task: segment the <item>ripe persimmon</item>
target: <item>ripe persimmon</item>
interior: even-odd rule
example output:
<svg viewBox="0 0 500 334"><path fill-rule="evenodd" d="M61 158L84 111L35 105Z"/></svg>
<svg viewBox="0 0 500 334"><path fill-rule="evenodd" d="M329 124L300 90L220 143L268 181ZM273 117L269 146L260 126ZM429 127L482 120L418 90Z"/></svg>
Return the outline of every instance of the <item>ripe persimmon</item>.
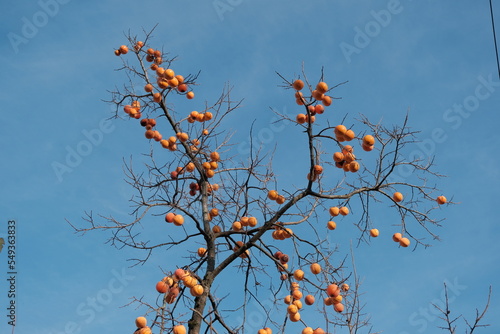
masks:
<svg viewBox="0 0 500 334"><path fill-rule="evenodd" d="M220 154L218 152L214 151L215 152L211 152L210 155L210 159L213 161L220 161Z"/></svg>
<svg viewBox="0 0 500 334"><path fill-rule="evenodd" d="M205 112L204 117L204 121L208 121L212 119L213 118L213 114L210 112Z"/></svg>
<svg viewBox="0 0 500 334"><path fill-rule="evenodd" d="M333 155L333 160L336 162L340 162L344 160L344 154L340 152L335 152Z"/></svg>
<svg viewBox="0 0 500 334"><path fill-rule="evenodd" d="M284 196L280 195L279 195L276 201L277 203L281 205L282 204L284 203L286 199L285 198Z"/></svg>
<svg viewBox="0 0 500 334"><path fill-rule="evenodd" d="M190 292L193 296L197 297L202 295L204 291L204 289L202 285L198 284L190 288Z"/></svg>
<svg viewBox="0 0 500 334"><path fill-rule="evenodd" d="M302 292L297 288L295 289L294 289L292 293L292 298L293 296L294 300L298 300L302 298L303 296Z"/></svg>
<svg viewBox="0 0 500 334"><path fill-rule="evenodd" d="M294 314L298 312L298 308L295 304L291 303L293 304L288 305L287 309L287 313L292 314Z"/></svg>
<svg viewBox="0 0 500 334"><path fill-rule="evenodd" d="M156 285L156 290L160 293L165 293L169 290L169 286L163 281L159 281Z"/></svg>
<svg viewBox="0 0 500 334"><path fill-rule="evenodd" d="M375 138L371 135L365 135L363 138L363 144L367 146L373 146L375 142Z"/></svg>
<svg viewBox="0 0 500 334"><path fill-rule="evenodd" d="M137 332L137 334L152 334L151 328L147 326L146 327L140 328Z"/></svg>
<svg viewBox="0 0 500 334"><path fill-rule="evenodd" d="M298 313L292 314L290 314L289 317L290 321L295 322L296 322L300 321L301 315L300 317L300 313L296 312Z"/></svg>
<svg viewBox="0 0 500 334"><path fill-rule="evenodd" d="M157 66L156 68L156 72L158 76L163 76L163 75L165 71L166 70L162 67Z"/></svg>
<svg viewBox="0 0 500 334"><path fill-rule="evenodd" d="M398 192L395 192L392 197L395 202L401 202L403 200L403 196L402 193Z"/></svg>
<svg viewBox="0 0 500 334"><path fill-rule="evenodd" d="M162 98L162 97L161 93L158 92L153 94L153 98L154 102L158 102L157 103L161 102Z"/></svg>
<svg viewBox="0 0 500 334"><path fill-rule="evenodd" d="M154 130L153 139L158 142L162 140L162 136L160 132L156 130Z"/></svg>
<svg viewBox="0 0 500 334"><path fill-rule="evenodd" d="M321 92L317 90L313 90L312 92L312 96L314 99L318 101L322 101L324 97L324 94Z"/></svg>
<svg viewBox="0 0 500 334"><path fill-rule="evenodd" d="M340 134L344 135L347 131L347 128L345 126L341 124L342 125L337 125L334 130L335 134Z"/></svg>
<svg viewBox="0 0 500 334"><path fill-rule="evenodd" d="M348 152L343 152L344 154L344 161L348 163L353 162L356 158L357 157L353 154Z"/></svg>
<svg viewBox="0 0 500 334"><path fill-rule="evenodd" d="M330 207L329 212L331 216L335 217L339 215L340 211L341 210L337 207Z"/></svg>
<svg viewBox="0 0 500 334"><path fill-rule="evenodd" d="M304 87L304 82L302 80L298 79L294 81L292 85L295 90L299 91L303 89Z"/></svg>
<svg viewBox="0 0 500 334"><path fill-rule="evenodd" d="M160 142L160 143L162 146L162 147L167 149L170 148L170 142L168 140L164 139L163 138Z"/></svg>
<svg viewBox="0 0 500 334"><path fill-rule="evenodd" d="M302 309L303 305L301 301L302 300L297 299L293 301L293 304L296 305L299 310Z"/></svg>
<svg viewBox="0 0 500 334"><path fill-rule="evenodd" d="M146 84L144 88L145 91L148 92L152 92L153 90L153 85L151 84Z"/></svg>
<svg viewBox="0 0 500 334"><path fill-rule="evenodd" d="M314 173L317 175L322 174L323 170L323 167L320 165L315 165L313 168Z"/></svg>
<svg viewBox="0 0 500 334"><path fill-rule="evenodd" d="M322 269L321 270L321 266L317 263L314 263L310 265L310 269L312 273L316 275L320 273Z"/></svg>
<svg viewBox="0 0 500 334"><path fill-rule="evenodd" d="M393 241L396 242L400 242L402 238L402 234L400 233L394 233L392 237Z"/></svg>
<svg viewBox="0 0 500 334"><path fill-rule="evenodd" d="M327 224L327 228L330 230L335 230L336 228L336 223L333 221L329 221Z"/></svg>
<svg viewBox="0 0 500 334"><path fill-rule="evenodd" d="M256 218L254 217L249 217L248 220L248 226L253 227L255 227L256 226L258 222Z"/></svg>
<svg viewBox="0 0 500 334"><path fill-rule="evenodd" d="M368 152L373 150L374 149L374 145L367 145L364 143L363 142L362 147L363 150Z"/></svg>
<svg viewBox="0 0 500 334"><path fill-rule="evenodd" d="M183 76L178 74L179 75L175 75L175 78L178 80L179 84L183 84L185 79Z"/></svg>
<svg viewBox="0 0 500 334"><path fill-rule="evenodd" d="M168 80L171 80L175 78L175 72L171 69L166 69L164 73L164 77ZM178 84L178 80L176 80L177 82Z"/></svg>
<svg viewBox="0 0 500 334"><path fill-rule="evenodd" d="M180 226L184 224L184 217L182 215L178 214L174 217L173 221L174 225L179 226Z"/></svg>
<svg viewBox="0 0 500 334"><path fill-rule="evenodd" d="M199 257L204 257L206 255L207 249L203 247L199 247L201 248L198 248L197 253Z"/></svg>
<svg viewBox="0 0 500 334"><path fill-rule="evenodd" d="M339 213L344 216L348 215L349 213L349 209L346 207L344 206L339 209Z"/></svg>
<svg viewBox="0 0 500 334"><path fill-rule="evenodd" d="M186 334L186 330L185 326L181 325L178 325L174 326L173 330L173 334Z"/></svg>
<svg viewBox="0 0 500 334"><path fill-rule="evenodd" d="M182 142L186 142L189 138L188 134L183 132L177 134L177 138Z"/></svg>
<svg viewBox="0 0 500 334"><path fill-rule="evenodd" d="M310 106L308 107L312 107L311 115L316 115L316 114L320 115L325 111L325 107L324 107L320 104L318 104L314 106Z"/></svg>
<svg viewBox="0 0 500 334"><path fill-rule="evenodd" d="M175 88L176 87L179 85L177 78L173 77L175 78L169 79L167 79L167 81L168 85Z"/></svg>
<svg viewBox="0 0 500 334"><path fill-rule="evenodd" d="M195 95L193 91L191 91L186 94L187 99L193 99Z"/></svg>
<svg viewBox="0 0 500 334"><path fill-rule="evenodd" d="M127 54L129 50L127 46L125 45L121 45L119 49L122 55L123 54Z"/></svg>
<svg viewBox="0 0 500 334"><path fill-rule="evenodd" d="M327 286L326 291L327 295L331 297L335 297L339 295L340 293L340 289L338 285L333 283Z"/></svg>
<svg viewBox="0 0 500 334"><path fill-rule="evenodd" d="M324 95L323 94L322 103L325 106L330 106L332 103L332 98L330 96Z"/></svg>
<svg viewBox="0 0 500 334"><path fill-rule="evenodd" d="M168 81L162 79L157 81L159 88L164 89L168 88L169 86Z"/></svg>
<svg viewBox="0 0 500 334"><path fill-rule="evenodd" d="M341 303L336 303L338 304L334 304L334 310L339 313L343 312L344 310L344 305Z"/></svg>
<svg viewBox="0 0 500 334"><path fill-rule="evenodd" d="M315 297L314 296L309 294L305 297L305 301L306 305L313 305L315 301Z"/></svg>
<svg viewBox="0 0 500 334"><path fill-rule="evenodd" d="M299 113L296 117L296 119L297 123L302 124L304 124L307 120L307 115L303 114L304 113Z"/></svg>
<svg viewBox="0 0 500 334"><path fill-rule="evenodd" d="M268 193L268 198L271 200L277 200L277 199L279 195L277 191L275 190L270 190Z"/></svg>
<svg viewBox="0 0 500 334"><path fill-rule="evenodd" d="M327 92L328 90L328 85L324 82L319 82L316 87L316 90L321 93L323 94Z"/></svg>
<svg viewBox="0 0 500 334"><path fill-rule="evenodd" d="M296 280L300 281L304 279L304 271L300 269L298 269L294 271L293 275Z"/></svg>
<svg viewBox="0 0 500 334"><path fill-rule="evenodd" d="M137 51L139 51L144 45L145 44L141 41L137 41L135 45L134 44L134 49Z"/></svg>
<svg viewBox="0 0 500 334"><path fill-rule="evenodd" d="M441 205L447 203L447 198L445 196L441 195L442 196L438 196L436 200L439 205Z"/></svg>
<svg viewBox="0 0 500 334"><path fill-rule="evenodd" d="M147 326L147 319L145 317L141 316L140 316L135 319L135 323L137 328L143 328Z"/></svg>
<svg viewBox="0 0 500 334"><path fill-rule="evenodd" d="M354 173L358 171L360 167L359 163L357 161L353 161L349 163L349 171Z"/></svg>
<svg viewBox="0 0 500 334"><path fill-rule="evenodd" d="M379 235L379 230L374 228L375 229L371 229L370 232L370 236L373 237L378 237Z"/></svg>
<svg viewBox="0 0 500 334"><path fill-rule="evenodd" d="M333 298L331 297L328 297L324 298L323 302L325 306L331 306L333 303Z"/></svg>
<svg viewBox="0 0 500 334"><path fill-rule="evenodd" d="M241 231L243 227L243 226L240 221L236 221L234 222L233 222L232 226L232 230L235 231Z"/></svg>
<svg viewBox="0 0 500 334"><path fill-rule="evenodd" d="M286 254L282 254L279 259L281 264L287 264L289 260L289 256Z"/></svg>
<svg viewBox="0 0 500 334"><path fill-rule="evenodd" d="M316 108L312 105L309 105L307 108L308 112L308 116L310 113L310 115L314 115L316 114L315 109Z"/></svg>
<svg viewBox="0 0 500 334"><path fill-rule="evenodd" d="M176 214L172 212L168 212L170 213L167 213L165 217L165 221L169 223L173 223L175 215Z"/></svg>
<svg viewBox="0 0 500 334"><path fill-rule="evenodd" d="M347 140L345 141L350 141L354 139L355 138L355 134L353 130L350 129L345 132L344 137Z"/></svg>
<svg viewBox="0 0 500 334"><path fill-rule="evenodd" d="M408 238L404 237L399 241L399 244L403 247L408 247L410 244L410 240Z"/></svg>
<svg viewBox="0 0 500 334"><path fill-rule="evenodd" d="M212 169L211 168L210 162L206 161L207 162L203 162L202 167L206 170Z"/></svg>

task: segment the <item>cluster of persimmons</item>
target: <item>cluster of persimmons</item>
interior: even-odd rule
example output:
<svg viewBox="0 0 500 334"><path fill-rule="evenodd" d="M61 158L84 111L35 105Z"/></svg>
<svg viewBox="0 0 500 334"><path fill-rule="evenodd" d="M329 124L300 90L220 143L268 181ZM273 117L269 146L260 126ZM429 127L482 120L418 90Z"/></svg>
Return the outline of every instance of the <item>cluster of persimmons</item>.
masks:
<svg viewBox="0 0 500 334"><path fill-rule="evenodd" d="M149 68L155 75L155 80L146 84L144 90L150 102L162 104L166 90L173 91L190 99L194 99L194 94L182 75L176 74L173 69L163 67L162 51L149 48L143 51L144 43L140 41L133 46L134 51L145 56L145 60L151 64ZM307 305L314 305L315 297L310 294L304 296L299 283L305 279L305 272L300 268L292 272L288 270L289 255L278 251L273 255L282 281L290 280L290 294L285 297L284 301L287 306L287 314L290 322L297 322L301 320L300 312L303 308L303 302ZM189 146L192 152L198 152L201 140L189 136L187 132L178 132L166 138L156 129L157 121L153 118L142 118L141 105L140 101L134 100L123 107L124 112L134 119L140 119L140 125L145 128L145 137L160 143L162 147L171 151L176 151L179 143ZM329 90L327 83L320 81L307 97L301 92L306 85L299 78L290 85L295 91L296 104L303 106L307 112L296 115L296 123L309 126L316 121L316 116L325 113L325 107L332 105L332 97L327 94ZM369 152L374 149L376 140L374 135L367 134L357 139L355 132L340 123L334 129L334 136L341 149L332 155L335 166L351 173L359 172L360 164L356 159L353 145L341 144L358 139L364 151ZM204 294L204 288L200 283L196 274L188 269L177 268L171 275L165 277L155 285L157 292L163 294L166 303L173 304L183 289L188 289L193 298ZM322 288L323 300L324 305L333 307L334 311L341 313L345 307L342 302L349 289L347 283L328 282L327 288ZM217 151L198 155L205 158L200 163L202 168L198 171L205 173L207 178L212 178L218 169L221 158ZM239 232L258 226L257 217L245 216L232 223L230 231ZM293 230L281 223L276 223L272 232L273 240L285 240L294 236ZM192 111L184 120L191 124L197 122L201 123L212 120L214 116L211 112ZM184 166L180 166L170 173L171 180L175 180L185 173L192 173L196 171L196 166L192 161ZM165 216L165 222L180 226L184 224L184 216L170 211ZM137 334L151 334L151 328L147 326L147 320L143 316L136 318ZM268 199L280 205L285 203L286 198L275 190L270 190L267 194ZM349 208L345 206L329 208L330 217L345 216L349 214ZM323 171L322 165L314 165L306 178L311 181L317 181ZM403 247L410 246L410 240L399 233L395 233L392 239ZM200 190L200 184L192 181L189 185L189 194L195 197ZM302 334L320 334L325 333L324 329L307 327L303 329ZM320 263L311 263L309 270L314 275L320 274L322 270ZM219 210L214 207L209 210L206 220L210 221L220 215ZM173 334L186 334L185 325L179 324L172 328ZM114 51L117 56L128 54L129 49L125 44ZM391 198L398 205L403 199L403 195L396 191ZM209 194L219 189L218 184L208 184L207 190ZM201 247L197 251L198 257L205 257L208 249ZM328 230L335 230L337 225L331 219L326 226ZM245 245L242 241L236 241L233 248L235 252ZM257 334L271 334L272 330L268 327L259 330ZM374 228L369 231L370 237L378 237L379 231ZM445 204L448 200L443 196L438 196L437 204ZM246 258L250 257L250 252L247 248L239 257ZM211 229L215 233L221 233L221 227L216 225ZM208 129L202 129L200 138L209 134Z"/></svg>

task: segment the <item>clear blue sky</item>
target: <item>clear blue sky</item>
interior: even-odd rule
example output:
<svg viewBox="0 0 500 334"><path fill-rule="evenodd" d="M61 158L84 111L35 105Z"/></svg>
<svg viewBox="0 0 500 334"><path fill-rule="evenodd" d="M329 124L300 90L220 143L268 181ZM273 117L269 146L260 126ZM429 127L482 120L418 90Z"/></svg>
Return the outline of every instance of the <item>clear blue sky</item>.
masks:
<svg viewBox="0 0 500 334"><path fill-rule="evenodd" d="M149 144L137 124L126 120L114 120L104 128L100 122L111 115L111 107L101 101L110 97L107 91L122 85L124 77L113 70L122 64L112 51L124 42L127 30L138 35L158 24L153 42L179 57L175 67L181 74L201 71L195 104L202 105L206 99L213 101L227 81L233 86L233 98L244 99L243 107L223 127L236 131L235 142L247 140L248 124L256 118L256 131L265 131L274 117L269 108L295 113L297 108L289 92L277 87L282 83L275 70L289 78L300 73L303 62L309 77L317 78L323 65L328 83L350 82L335 91L343 99L335 103L329 118L335 124L347 114L351 121L362 112L374 121L382 119L387 126L401 121L410 108L410 125L425 144L407 149L436 155L437 170L449 177L439 181L439 187L460 205L441 208L436 215L447 218L442 228L434 230L442 239L430 248L402 249L390 241L393 223L382 209L373 220L383 235L369 245L364 244L355 250L358 271L364 281L366 311L372 315L373 330L399 334L439 333L435 326L442 324L431 311L430 303L440 301L444 280L455 288L452 310L471 319L475 307L484 307L489 285L493 285L493 295L486 322L493 325L477 333L499 333L500 298L500 253L497 191L500 185L498 137L500 94L488 1L312 1L149 1L146 6L137 2L109 1L3 1L1 5L1 113L0 234L6 235L8 219L17 220L17 333L71 333L74 326L82 332L131 332L134 318L142 312L131 307L119 309L133 296L155 297L154 285L161 276L160 268L170 268L177 260L159 255L142 268L128 268L127 258L138 254L104 245L109 233L90 233L83 237L75 235L65 219L80 224L85 210L125 218L132 190L123 181L122 160L149 151ZM99 130L103 135L89 148L89 154L74 162L70 171L58 176L53 167L54 163L67 164L68 151L82 149L86 133ZM298 128L290 126L271 134L279 142L283 159L276 164L285 178L303 178L303 174L293 175L283 167L294 150L285 143L295 136ZM348 240L359 232L347 222L331 240L340 244L343 255L348 251ZM2 278L0 297L0 332L6 333L7 292ZM7 275L6 249L0 253L0 275ZM441 129L445 139L429 144L434 129ZM494 1L495 15L500 18L500 1ZM178 108L194 108L183 101ZM164 231L159 220L157 228Z"/></svg>

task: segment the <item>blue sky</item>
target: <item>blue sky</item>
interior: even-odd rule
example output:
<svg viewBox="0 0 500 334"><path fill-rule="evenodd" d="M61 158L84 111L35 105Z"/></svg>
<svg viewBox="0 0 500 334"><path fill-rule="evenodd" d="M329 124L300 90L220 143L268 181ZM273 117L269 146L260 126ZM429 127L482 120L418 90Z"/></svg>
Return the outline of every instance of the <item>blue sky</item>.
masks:
<svg viewBox="0 0 500 334"><path fill-rule="evenodd" d="M257 134L267 130L274 116L268 107L291 113L299 112L289 92L277 86L282 82L275 70L290 79L299 74L303 63L309 77L317 79L323 65L326 81L332 84L349 81L334 92L343 99L335 102L328 119L334 124L346 115L352 122L360 113L388 125L401 122L409 108L411 128L420 131L421 144L408 148L408 154L417 149L436 158L437 170L448 177L439 180L439 188L459 205L441 207L436 216L447 219L436 231L443 239L429 248L400 249L390 241L392 216L383 209L373 219L382 236L355 249L357 269L364 282L366 310L372 316L373 329L390 333L439 333L439 324L429 305L440 300L444 281L455 288L452 310L471 319L475 308L484 306L489 285L493 285L493 295L486 321L493 325L477 333L499 333L500 327L493 316L500 314L499 234L496 191L500 185L498 137L500 89L487 1L313 1L189 1L185 2L149 1L147 7L138 2L61 0L20 2L3 0L0 8L4 16L0 24L2 40L0 46L2 119L0 126L1 177L0 232L5 235L9 218L17 220L18 300L18 325L15 333L71 333L78 327L82 333L132 331L133 319L142 312L131 307L121 308L133 296L155 297L154 284L162 276L160 268L172 266L177 260L159 255L145 266L130 268L126 259L138 255L130 250L117 250L104 243L110 235L104 231L77 237L65 219L81 225L85 210L125 218L132 190L123 182L122 159L139 158L151 146L135 123L128 120L114 120L103 125L102 121L111 115L112 108L102 101L110 97L107 91L122 86L124 75L113 70L122 64L112 51L124 42L127 30L138 35L158 23L153 42L179 57L175 67L179 73L200 73L195 102L179 101L175 108L188 109L218 95L226 82L233 86L233 98L244 99L243 108L227 119L224 128L235 132L234 142L246 142L249 123L255 120ZM291 124L271 134L279 143L275 166L284 181L304 176L286 168L297 151L293 146L298 129ZM102 133L87 155L58 177L52 165L65 162L69 153L87 140L85 133ZM358 236L356 228L346 223L331 238L340 245L342 254L348 252L348 241ZM0 291L1 333L6 332L6 290ZM0 252L0 272L6 276L6 251ZM494 1L495 15L500 18L500 2ZM217 3L226 3L225 11L216 8ZM264 149L272 149L274 144L263 142ZM431 140L437 130L442 140ZM381 18L381 10L392 14ZM369 33L364 40L358 31ZM102 302L91 307L93 299ZM282 180L281 187L291 186Z"/></svg>

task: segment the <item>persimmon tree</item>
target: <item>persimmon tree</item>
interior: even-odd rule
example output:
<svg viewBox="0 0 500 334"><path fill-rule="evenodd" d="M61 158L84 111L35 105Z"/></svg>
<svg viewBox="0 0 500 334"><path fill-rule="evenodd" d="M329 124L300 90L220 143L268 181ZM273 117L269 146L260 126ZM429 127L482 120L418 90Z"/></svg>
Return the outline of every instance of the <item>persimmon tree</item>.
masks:
<svg viewBox="0 0 500 334"><path fill-rule="evenodd" d="M449 201L430 183L441 176L432 170L432 161L405 158L405 149L416 140L416 132L408 128L408 115L403 115L399 125L376 124L363 115L352 120L335 109L337 83L330 87L322 69L314 81L302 70L298 76L280 74L277 78L290 93L290 104L297 108L296 118L276 111L280 122L291 124L289 131L303 140L307 149L295 152L294 160L304 162L305 169L292 180L280 180L280 175L273 170L273 153L253 147L245 159L235 152L231 136L224 127L226 117L242 107L240 101L233 101L229 85L212 101L198 101L196 97L198 74L175 73L175 60L153 43L150 31L141 39L128 35L128 43L114 52L122 60L121 70L127 74L128 84L112 93L111 103L117 107L113 117L129 119L144 128L145 139L151 142L146 165L138 167L130 163L125 164L126 181L135 191L130 219L124 222L109 216L87 214L85 226L74 228L82 234L91 230L109 230L111 245L136 249L142 255L134 260L136 266L168 255L183 262L182 266L168 267L158 272L157 299L134 298L142 313L131 328L139 333L260 333L282 332L322 333L344 329L350 333L359 333L362 327L372 333L360 299L360 285L348 255L341 255L340 247L349 245L331 242L327 236L336 229L337 223L349 219L354 222L353 236L360 242L368 242L380 234L372 216L378 206L392 211L399 219L393 227L395 247L428 247L437 236L434 229L441 224L432 211ZM249 308L258 309L262 322L258 330L247 326ZM144 234L151 220L162 222L169 234ZM394 177L400 168L411 169L413 176L405 180ZM176 109L176 102L189 100L190 110ZM175 250L184 245L192 252L184 256ZM307 308L322 316L307 317Z"/></svg>

